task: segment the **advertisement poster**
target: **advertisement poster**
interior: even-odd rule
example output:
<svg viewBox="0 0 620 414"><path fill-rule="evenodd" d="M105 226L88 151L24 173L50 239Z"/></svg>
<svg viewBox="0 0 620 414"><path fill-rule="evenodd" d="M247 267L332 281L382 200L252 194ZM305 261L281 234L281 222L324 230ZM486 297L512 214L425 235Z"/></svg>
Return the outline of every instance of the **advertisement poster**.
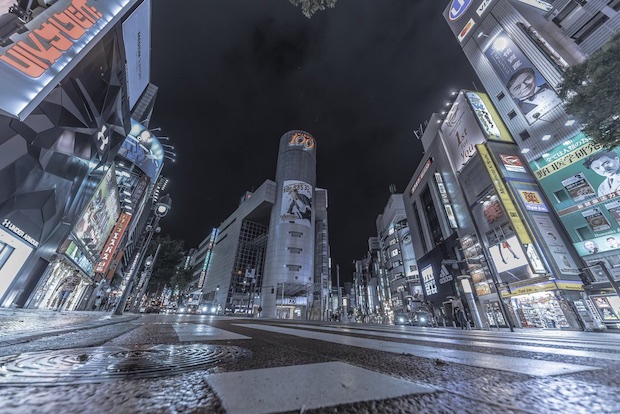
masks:
<svg viewBox="0 0 620 414"><path fill-rule="evenodd" d="M605 152L600 146L592 144L586 136L581 133L549 151L546 156L532 161L530 165L542 188L551 202L578 253L582 256L618 249L620 237L620 193L614 190L615 173L620 167L620 159L617 151Z"/></svg>
<svg viewBox="0 0 620 414"><path fill-rule="evenodd" d="M561 103L561 99L545 80L532 63L506 33L500 33L485 52L485 54L489 61L527 121L531 124L546 114L552 109Z"/></svg>
<svg viewBox="0 0 620 414"><path fill-rule="evenodd" d="M604 205L611 215L618 225L619 223L620 225L620 200L615 201Z"/></svg>
<svg viewBox="0 0 620 414"><path fill-rule="evenodd" d="M545 244L550 252L553 260L556 266L562 274L579 274L579 270L571 256L566 245L559 234L549 216L541 214L531 215L534 222L539 231L543 236L540 241Z"/></svg>
<svg viewBox="0 0 620 414"><path fill-rule="evenodd" d="M123 39L127 60L127 78L129 105L131 109L134 106L149 82L150 78L150 71L151 5L151 1L145 1L122 23Z"/></svg>
<svg viewBox="0 0 620 414"><path fill-rule="evenodd" d="M596 194L593 188L585 177L584 173L579 173L562 180L562 184L568 193L572 200L576 202L580 202L584 200L595 196Z"/></svg>
<svg viewBox="0 0 620 414"><path fill-rule="evenodd" d="M129 134L118 151L118 155L122 156L140 168L149 178L154 179L158 176L160 170L163 164L164 154L163 148L156 137L147 129L143 125L132 119L131 120L131 129Z"/></svg>
<svg viewBox="0 0 620 414"><path fill-rule="evenodd" d="M596 207L580 212L594 232L599 232L607 230L611 228L610 224L602 213L600 209Z"/></svg>
<svg viewBox="0 0 620 414"><path fill-rule="evenodd" d="M602 320L605 322L616 322L620 321L620 319L615 311L611 305L607 297L601 296L596 297L591 295L591 299L596 308L601 316Z"/></svg>
<svg viewBox="0 0 620 414"><path fill-rule="evenodd" d="M432 265L428 265L428 266L421 270L422 282L427 296L433 295L438 293L437 285L436 283Z"/></svg>
<svg viewBox="0 0 620 414"><path fill-rule="evenodd" d="M281 212L280 219L282 223L291 223L302 224L310 228L312 221L312 193L313 187L309 184L301 181L289 180L285 180L283 186Z"/></svg>
<svg viewBox="0 0 620 414"><path fill-rule="evenodd" d="M527 257L516 236L513 236L495 245L490 247L489 250L498 273L499 280L503 282L511 283L528 279L533 277Z"/></svg>
<svg viewBox="0 0 620 414"><path fill-rule="evenodd" d="M100 253L107 238L115 224L120 214L120 209L116 181L116 175L113 168L110 168L96 189L94 194L78 222L73 230L74 235L78 238L94 252Z"/></svg>

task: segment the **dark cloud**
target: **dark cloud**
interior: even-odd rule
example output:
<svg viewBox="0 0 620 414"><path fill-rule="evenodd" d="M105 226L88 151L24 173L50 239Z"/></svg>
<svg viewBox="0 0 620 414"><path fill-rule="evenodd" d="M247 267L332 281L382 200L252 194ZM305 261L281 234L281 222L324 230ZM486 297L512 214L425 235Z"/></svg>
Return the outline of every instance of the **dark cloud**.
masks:
<svg viewBox="0 0 620 414"><path fill-rule="evenodd" d="M341 277L348 280L352 261L366 253L368 237L376 235L375 220L387 202L389 184L396 184L398 191L403 191L420 160L422 149L412 132L442 106L450 89L471 88L475 76L441 14L448 1L374 0L339 0L335 8L319 13L309 20L287 1L195 0L182 3L159 0L153 2L152 81L160 87L153 122L173 139L179 162L165 167L164 174L170 177L174 209L162 224L173 237L186 240L186 246L195 246L236 208L243 193L274 177L279 137L290 129L303 129L316 136L318 186L329 191L330 240L334 263L341 264Z"/></svg>

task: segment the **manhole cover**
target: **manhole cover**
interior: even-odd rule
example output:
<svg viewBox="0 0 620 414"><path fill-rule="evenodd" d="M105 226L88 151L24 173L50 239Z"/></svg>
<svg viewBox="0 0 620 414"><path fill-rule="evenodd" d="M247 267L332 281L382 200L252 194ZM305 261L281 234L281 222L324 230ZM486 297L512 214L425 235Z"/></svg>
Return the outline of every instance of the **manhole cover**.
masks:
<svg viewBox="0 0 620 414"><path fill-rule="evenodd" d="M207 368L230 362L236 359L250 356L250 352L242 348L230 346L198 345L183 346L167 345L133 348L111 347L83 348L20 354L11 356L0 357L0 385L57 385L79 383L97 383L128 379L137 379L159 377L166 375L173 375L194 370Z"/></svg>

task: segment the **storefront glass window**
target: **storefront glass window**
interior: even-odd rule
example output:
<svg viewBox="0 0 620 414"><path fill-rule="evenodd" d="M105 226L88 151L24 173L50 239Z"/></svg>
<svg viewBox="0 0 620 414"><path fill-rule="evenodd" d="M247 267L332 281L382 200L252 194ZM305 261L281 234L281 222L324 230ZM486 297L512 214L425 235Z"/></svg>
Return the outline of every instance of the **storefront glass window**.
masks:
<svg viewBox="0 0 620 414"><path fill-rule="evenodd" d="M560 303L553 292L539 292L535 293L516 297L512 299L512 303L518 315L523 327L554 328L568 328L570 327Z"/></svg>

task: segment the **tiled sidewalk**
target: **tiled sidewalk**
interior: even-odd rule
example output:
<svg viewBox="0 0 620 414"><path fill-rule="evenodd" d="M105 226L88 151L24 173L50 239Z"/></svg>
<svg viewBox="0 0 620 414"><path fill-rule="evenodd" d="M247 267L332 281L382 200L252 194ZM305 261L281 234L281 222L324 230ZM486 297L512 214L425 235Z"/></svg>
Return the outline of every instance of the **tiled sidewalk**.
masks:
<svg viewBox="0 0 620 414"><path fill-rule="evenodd" d="M48 310L16 309L0 308L0 345L18 343L33 339L51 333L61 333L96 326L101 326L123 322L135 319L140 316L129 313L119 316L106 312L68 311L57 312Z"/></svg>

